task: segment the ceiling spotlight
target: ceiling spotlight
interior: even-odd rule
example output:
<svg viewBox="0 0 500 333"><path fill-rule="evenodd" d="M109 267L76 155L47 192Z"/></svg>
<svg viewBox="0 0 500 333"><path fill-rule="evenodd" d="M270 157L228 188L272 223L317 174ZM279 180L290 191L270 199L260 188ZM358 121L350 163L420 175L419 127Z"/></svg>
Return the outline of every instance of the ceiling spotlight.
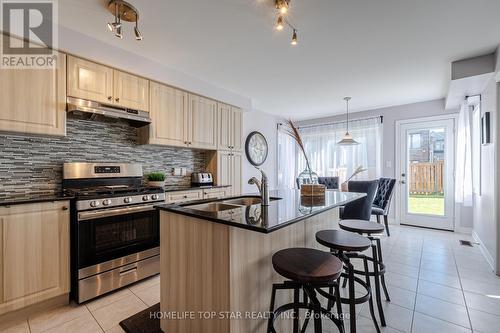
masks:
<svg viewBox="0 0 500 333"><path fill-rule="evenodd" d="M138 40L138 41L143 39L142 35L139 30L138 27L138 21L136 21L136 25L135 25L134 29L136 40Z"/></svg>
<svg viewBox="0 0 500 333"><path fill-rule="evenodd" d="M275 3L276 8L278 9L281 14L285 14L288 12L289 4L290 0L276 0Z"/></svg>
<svg viewBox="0 0 500 333"><path fill-rule="evenodd" d="M278 16L277 22L275 27L277 28L275 29L280 31L284 29L284 20L282 16L280 16L282 15Z"/></svg>
<svg viewBox="0 0 500 333"><path fill-rule="evenodd" d="M295 29L294 28L291 42L291 45L295 45L294 46L298 44L297 34L297 30Z"/></svg>
<svg viewBox="0 0 500 333"><path fill-rule="evenodd" d="M127 2L122 0L110 0L108 3L108 10L115 16L115 22L107 24L108 28L111 32L115 31L115 36L121 39L123 38L122 29L122 20L128 22L135 22L134 32L136 40L142 40L142 35L139 30L138 25L139 13L137 9L133 6Z"/></svg>

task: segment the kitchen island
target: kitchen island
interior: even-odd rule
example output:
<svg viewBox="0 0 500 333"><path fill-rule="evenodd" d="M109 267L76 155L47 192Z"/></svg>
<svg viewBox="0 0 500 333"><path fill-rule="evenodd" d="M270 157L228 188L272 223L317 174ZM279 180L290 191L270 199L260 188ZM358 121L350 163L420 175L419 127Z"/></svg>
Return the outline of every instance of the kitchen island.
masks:
<svg viewBox="0 0 500 333"><path fill-rule="evenodd" d="M316 243L315 233L320 230L337 228L340 206L364 196L364 194L329 191L322 198L301 197L298 190L271 191L271 201L269 206L261 206L259 196L244 196L213 200L208 200L179 205L161 205L157 207L160 211L161 303L161 327L164 332L181 333L201 332L206 333L266 332L267 320L272 284L284 280L272 270L271 255L280 249L292 247L307 247L328 250ZM283 291L278 295L276 305L290 301L290 295ZM288 327L290 320L283 320L278 325L284 333L292 330Z"/></svg>

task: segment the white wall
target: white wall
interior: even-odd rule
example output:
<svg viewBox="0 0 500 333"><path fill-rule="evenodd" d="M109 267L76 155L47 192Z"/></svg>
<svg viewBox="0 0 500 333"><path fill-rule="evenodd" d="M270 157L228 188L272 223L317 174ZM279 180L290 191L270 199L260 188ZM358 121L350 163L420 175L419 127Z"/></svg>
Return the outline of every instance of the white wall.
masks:
<svg viewBox="0 0 500 333"><path fill-rule="evenodd" d="M265 163L261 167L267 175L269 179L269 188L272 189L276 188L277 182L277 128L278 118L276 116L265 113L261 111L253 110L243 112L243 142L245 142L247 135L253 131L259 131L265 136L268 143L269 149L268 157ZM248 185L248 179L254 176L260 179L260 172L252 165L248 161L244 151L243 154L243 161L242 176L243 184L242 193L253 193L257 191L256 185Z"/></svg>
<svg viewBox="0 0 500 333"><path fill-rule="evenodd" d="M473 234L477 241L481 242L483 253L492 266L495 267L497 260L497 222L495 209L496 203L496 189L495 180L497 171L496 167L495 156L497 148L496 145L496 130L497 108L498 84L492 79L481 96L481 113L490 112L492 143L488 145L481 145L481 195L474 194L473 221Z"/></svg>

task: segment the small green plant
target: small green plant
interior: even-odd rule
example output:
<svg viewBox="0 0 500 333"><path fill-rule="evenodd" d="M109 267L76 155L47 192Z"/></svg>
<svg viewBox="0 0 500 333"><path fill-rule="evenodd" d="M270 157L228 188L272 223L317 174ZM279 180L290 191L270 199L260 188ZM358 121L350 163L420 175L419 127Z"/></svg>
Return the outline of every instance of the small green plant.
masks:
<svg viewBox="0 0 500 333"><path fill-rule="evenodd" d="M149 182L150 181L165 181L165 174L161 172L155 172L151 173L146 176Z"/></svg>

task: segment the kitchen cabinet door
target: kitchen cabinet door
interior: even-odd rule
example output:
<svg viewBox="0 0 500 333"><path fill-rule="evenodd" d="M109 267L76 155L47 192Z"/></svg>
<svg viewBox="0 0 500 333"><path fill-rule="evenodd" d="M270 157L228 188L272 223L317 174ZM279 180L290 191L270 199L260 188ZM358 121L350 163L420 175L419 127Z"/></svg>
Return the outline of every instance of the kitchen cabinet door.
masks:
<svg viewBox="0 0 500 333"><path fill-rule="evenodd" d="M70 275L69 258L69 202L65 201L19 205L0 208L0 216L2 252L2 290L3 298L0 304L0 314L25 307L51 298L69 293L69 279Z"/></svg>
<svg viewBox="0 0 500 333"><path fill-rule="evenodd" d="M189 101L188 132L188 143L190 147L204 149L217 149L217 102L200 96L189 94Z"/></svg>
<svg viewBox="0 0 500 333"><path fill-rule="evenodd" d="M238 108L234 107L231 108L231 113L232 117L231 122L232 127L231 140L232 140L231 145L232 149L236 152L241 152L243 147L242 138L243 133L242 132L242 110Z"/></svg>
<svg viewBox="0 0 500 333"><path fill-rule="evenodd" d="M139 141L144 144L153 144L186 147L187 143L188 93L162 84L151 82L150 87L150 116L152 121L150 125L138 129Z"/></svg>
<svg viewBox="0 0 500 333"><path fill-rule="evenodd" d="M203 197L203 192L200 190L188 190L190 191L185 191L167 192L166 195L166 203L170 204L175 203L179 203L197 200L201 200Z"/></svg>
<svg viewBox="0 0 500 333"><path fill-rule="evenodd" d="M218 103L218 150L230 150L232 143L232 115L231 106L222 103Z"/></svg>
<svg viewBox="0 0 500 333"><path fill-rule="evenodd" d="M230 186L232 182L232 170L231 172L232 164L232 156L231 152L221 151L217 153L217 185L226 186ZM231 189L229 192L232 193Z"/></svg>
<svg viewBox="0 0 500 333"><path fill-rule="evenodd" d="M66 57L64 53L56 52L57 58L57 69L0 69L0 132L12 132L24 134L30 134L60 136L66 136Z"/></svg>
<svg viewBox="0 0 500 333"><path fill-rule="evenodd" d="M238 153L232 153L231 160L231 187L232 195L240 195L242 190L242 154Z"/></svg>
<svg viewBox="0 0 500 333"><path fill-rule="evenodd" d="M225 187L223 188L219 188L207 189L203 190L203 199L215 199L222 198L228 196L231 190L229 187Z"/></svg>
<svg viewBox="0 0 500 333"><path fill-rule="evenodd" d="M113 69L109 67L72 56L68 56L68 64L67 68L68 72L68 96L85 99L108 104L112 104L114 102L113 97Z"/></svg>
<svg viewBox="0 0 500 333"><path fill-rule="evenodd" d="M114 104L122 107L145 111L149 111L149 80L124 72L118 70L114 70Z"/></svg>

